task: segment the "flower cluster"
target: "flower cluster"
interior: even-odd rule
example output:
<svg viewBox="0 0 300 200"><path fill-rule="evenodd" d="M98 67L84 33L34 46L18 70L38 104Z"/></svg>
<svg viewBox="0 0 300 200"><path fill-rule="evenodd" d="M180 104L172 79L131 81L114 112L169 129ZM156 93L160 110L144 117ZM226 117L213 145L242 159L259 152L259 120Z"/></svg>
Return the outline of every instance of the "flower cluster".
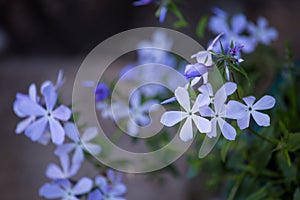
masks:
<svg viewBox="0 0 300 200"><path fill-rule="evenodd" d="M243 101L247 104L245 105L235 100L229 100L229 96L233 94L237 91L237 84L230 81L225 82L214 94L212 85L208 81L209 72L214 70L214 67L219 65L218 62L214 62L213 55L216 60L226 61L237 60L235 57L241 47L231 47L229 55L217 54L211 50L218 40L220 39L221 35L218 35L213 41L207 50L203 50L192 56L192 58L196 57L197 63L187 65L184 74L188 79L192 79L186 87L178 87L175 91L175 96L172 100L178 102L183 109L183 111L168 111L163 114L161 118L161 123L168 127L173 126L181 121L185 121L181 128L179 135L183 141L190 141L193 137L193 129L192 122L195 124L198 131L205 134L210 138L218 136L218 129L227 140L234 140L236 137L236 130L227 119L232 120L237 120L238 128L243 129L248 128L250 123L250 116L252 116L256 123L260 126L270 126L270 117L266 114L257 111L271 109L275 104L275 100L272 96L266 95L255 103L255 97L252 96L244 97ZM231 62L232 65L236 65L240 62ZM201 85L199 86L199 80L203 80ZM195 88L196 92L192 89Z"/></svg>
<svg viewBox="0 0 300 200"><path fill-rule="evenodd" d="M60 162L60 166L53 163L49 164L46 170L46 176L52 181L44 184L40 189L39 195L45 198L50 199L78 200L84 198L91 200L97 199L104 200L120 200L125 198L121 197L126 193L126 186L121 183L121 174L115 175L114 171L108 169L105 176L96 176L94 183L89 177L83 177L75 182L74 178L88 154L97 155L101 153L101 146L93 142L98 133L98 129L94 127L90 127L86 128L82 135L75 124L72 121L72 114L71 109L64 105L59 104L57 90L64 84L63 72L60 71L55 85L50 81L45 81L41 86L40 90L41 96L37 95L37 88L35 84L30 85L28 94L17 93L13 108L17 116L25 119L18 123L16 130L17 135L24 132L27 137L44 145L48 144L50 140L57 146L54 153L58 158ZM109 95L108 87L104 84L100 84L95 88L96 101L101 101Z"/></svg>
<svg viewBox="0 0 300 200"><path fill-rule="evenodd" d="M221 41L225 49L229 48L232 41L236 43L244 45L244 48L241 50L245 53L249 53L253 52L256 46L260 43L265 45L269 45L272 41L277 39L278 35L276 29L268 27L268 21L263 17L258 17L256 26L253 22L248 21L244 14L236 14L230 18L226 12L216 7L213 11L215 15L211 17L208 23L208 27L214 34L218 34L223 33L225 37L222 37ZM230 22L230 24L227 23Z"/></svg>

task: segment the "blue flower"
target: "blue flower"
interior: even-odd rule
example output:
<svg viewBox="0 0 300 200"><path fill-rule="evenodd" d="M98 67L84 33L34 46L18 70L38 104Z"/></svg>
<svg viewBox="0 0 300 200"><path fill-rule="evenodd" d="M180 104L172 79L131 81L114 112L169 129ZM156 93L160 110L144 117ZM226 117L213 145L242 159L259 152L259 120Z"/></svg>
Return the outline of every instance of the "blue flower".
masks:
<svg viewBox="0 0 300 200"><path fill-rule="evenodd" d="M268 28L268 21L263 17L259 17L257 20L257 26L253 25L255 24L251 22L248 24L248 30L253 38L255 38L257 42L260 42L265 45L269 45L273 39L274 40L277 39L278 35L278 34L275 28Z"/></svg>
<svg viewBox="0 0 300 200"><path fill-rule="evenodd" d="M51 137L53 143L58 144L62 144L64 140L65 133L63 128L59 121L67 121L71 116L71 111L67 106L61 105L54 109L55 105L57 102L57 95L55 89L52 85L47 85L42 91L44 98L46 108L42 107L43 106L33 99L29 97L24 96L24 98L17 98L14 104L14 110L23 115L23 117L35 117L35 121L33 121L30 125L25 128L25 135L29 137L32 141L36 141L40 139L44 133L46 133L49 128Z"/></svg>
<svg viewBox="0 0 300 200"><path fill-rule="evenodd" d="M99 83L96 88L95 91L95 97L97 102L105 100L110 94L110 91L108 87L105 83Z"/></svg>
<svg viewBox="0 0 300 200"><path fill-rule="evenodd" d="M55 199L60 198L63 200L81 200L75 196L82 195L86 193L87 193L92 189L93 183L91 179L84 177L83 176L72 188L72 185L70 181L65 179L66 180L57 180L50 183L47 183L42 186L39 191L39 195L45 198L50 199Z"/></svg>
<svg viewBox="0 0 300 200"><path fill-rule="evenodd" d="M66 154L62 154L58 156L61 164L61 168L57 165L53 163L49 164L46 170L46 176L51 179L53 180L62 179L67 179L75 175L78 171L81 165L81 163L70 163L70 160L68 155Z"/></svg>
<svg viewBox="0 0 300 200"><path fill-rule="evenodd" d="M125 194L127 189L125 185L121 182L122 177L121 174L117 173L117 175L114 171L110 170L107 170L107 178L103 176L97 176L95 179L95 183L98 188L89 194L87 200L93 200L97 199L104 200L125 200L125 198L121 197Z"/></svg>
<svg viewBox="0 0 300 200"><path fill-rule="evenodd" d="M227 14L227 13L220 9L214 9L215 16L213 16L210 18L208 26L211 31L216 34L224 33L224 35L221 39L221 41L225 49L228 49L232 41L244 45L243 52L245 53L249 53L253 51L256 45L256 41L254 37L251 37L243 35L242 36L243 32L247 30L248 23L245 15L241 14L237 14L232 17L230 21L230 27L228 23L229 18ZM218 51L220 51L220 46L216 46L218 47Z"/></svg>
<svg viewBox="0 0 300 200"><path fill-rule="evenodd" d="M135 6L138 6L147 5L155 1L153 0L140 0L133 2L134 7Z"/></svg>
<svg viewBox="0 0 300 200"><path fill-rule="evenodd" d="M58 155L67 154L72 151L75 150L73 155L72 162L73 163L81 163L84 159L84 151L87 150L92 154L95 155L99 154L101 150L101 148L99 145L88 142L97 136L98 132L97 128L93 127L86 129L81 138L78 130L75 124L68 122L70 123L66 123L64 128L65 130L66 135L73 141L71 142L62 144L55 150L55 154Z"/></svg>

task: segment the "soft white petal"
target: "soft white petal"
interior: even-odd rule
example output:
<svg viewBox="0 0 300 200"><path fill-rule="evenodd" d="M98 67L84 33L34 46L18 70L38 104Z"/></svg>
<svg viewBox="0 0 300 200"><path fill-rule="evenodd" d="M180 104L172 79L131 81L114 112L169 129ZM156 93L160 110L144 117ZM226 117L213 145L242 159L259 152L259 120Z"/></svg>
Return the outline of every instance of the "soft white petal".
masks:
<svg viewBox="0 0 300 200"><path fill-rule="evenodd" d="M190 99L187 89L186 89L182 87L178 87L175 91L175 96L177 100L181 106L182 107L186 110L184 111L190 111Z"/></svg>
<svg viewBox="0 0 300 200"><path fill-rule="evenodd" d="M256 123L260 126L270 126L270 117L266 114L260 112L254 111L251 112L251 113Z"/></svg>
<svg viewBox="0 0 300 200"><path fill-rule="evenodd" d="M46 112L45 109L35 102L29 98L23 98L23 99L15 101L14 106L17 111L22 113L27 116L40 116L45 115Z"/></svg>
<svg viewBox="0 0 300 200"><path fill-rule="evenodd" d="M243 104L237 101L233 100L230 100L226 106L226 114L225 112L226 118L233 119L240 119L246 116L247 114L247 107Z"/></svg>
<svg viewBox="0 0 300 200"><path fill-rule="evenodd" d="M31 139L33 141L37 141L41 136L44 132L47 125L48 121L46 118L42 117L28 126L25 130L25 135Z"/></svg>
<svg viewBox="0 0 300 200"><path fill-rule="evenodd" d="M69 120L69 119L71 116L72 111L67 107L62 105L60 106L53 111L52 113L54 117L60 120L65 121Z"/></svg>
<svg viewBox="0 0 300 200"><path fill-rule="evenodd" d="M75 151L72 158L72 163L81 163L84 159L84 154L82 148L79 146L78 146Z"/></svg>
<svg viewBox="0 0 300 200"><path fill-rule="evenodd" d="M37 99L37 97L36 85L35 84L31 84L29 88L29 95L30 99L34 101L35 103Z"/></svg>
<svg viewBox="0 0 300 200"><path fill-rule="evenodd" d="M58 121L53 118L50 118L49 121L49 125L50 129L51 137L53 143L59 145L63 143L64 142L65 134L64 130L62 126Z"/></svg>
<svg viewBox="0 0 300 200"><path fill-rule="evenodd" d="M241 130L245 129L249 127L250 119L250 112L247 112L243 118L237 120L238 125Z"/></svg>
<svg viewBox="0 0 300 200"><path fill-rule="evenodd" d="M264 110L273 108L275 104L275 98L269 95L266 95L264 96L253 105L253 109L256 110Z"/></svg>
<svg viewBox="0 0 300 200"><path fill-rule="evenodd" d="M48 111L52 111L54 106L56 103L57 99L57 95L53 86L51 85L49 85L45 87L43 91L43 94L45 98L46 107Z"/></svg>
<svg viewBox="0 0 300 200"><path fill-rule="evenodd" d="M218 122L220 129L224 137L229 140L234 140L236 136L236 131L233 126L232 127L229 123L222 119L219 119Z"/></svg>
<svg viewBox="0 0 300 200"><path fill-rule="evenodd" d="M217 135L217 121L214 117L210 122L211 122L211 129L212 127L211 131L206 134L209 138L216 137Z"/></svg>
<svg viewBox="0 0 300 200"><path fill-rule="evenodd" d="M206 105L207 106L203 106L199 108L199 112L201 116L206 117L212 117L214 113L214 112L210 107Z"/></svg>
<svg viewBox="0 0 300 200"><path fill-rule="evenodd" d="M66 134L71 140L75 142L75 143L80 141L79 137L79 133L77 128L75 124L71 122L69 122L64 125L64 130Z"/></svg>
<svg viewBox="0 0 300 200"><path fill-rule="evenodd" d="M25 119L18 123L15 131L18 135L19 134L23 132L35 119L35 118L36 117L32 116L30 117L29 117Z"/></svg>
<svg viewBox="0 0 300 200"><path fill-rule="evenodd" d="M193 115L192 118L198 130L202 133L206 133L211 132L212 128L211 127L211 122L208 120L204 118L197 115Z"/></svg>
<svg viewBox="0 0 300 200"><path fill-rule="evenodd" d="M181 121L186 117L187 117L187 113L179 111L168 111L166 112L162 115L162 116L160 120L161 123L166 126L169 127L173 126Z"/></svg>
<svg viewBox="0 0 300 200"><path fill-rule="evenodd" d="M219 39L223 34L224 33L220 33L219 35L215 37L215 38L211 43L207 49L207 51L214 49L213 48L213 47Z"/></svg>
<svg viewBox="0 0 300 200"><path fill-rule="evenodd" d="M243 99L247 106L249 106L249 107L253 105L255 101L256 98L253 96L247 96L249 97L244 97Z"/></svg>
<svg viewBox="0 0 300 200"><path fill-rule="evenodd" d="M192 139L193 137L192 119L189 117L188 117L185 122L181 128L179 136L180 137L182 141L186 142Z"/></svg>

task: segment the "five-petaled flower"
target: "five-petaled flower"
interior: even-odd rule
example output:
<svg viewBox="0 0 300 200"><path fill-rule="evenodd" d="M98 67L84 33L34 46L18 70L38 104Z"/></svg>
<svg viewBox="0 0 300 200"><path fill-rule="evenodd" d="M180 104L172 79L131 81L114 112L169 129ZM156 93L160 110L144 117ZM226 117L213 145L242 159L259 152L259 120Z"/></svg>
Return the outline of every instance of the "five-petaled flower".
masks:
<svg viewBox="0 0 300 200"><path fill-rule="evenodd" d="M175 91L175 96L180 105L184 110L185 111L168 111L163 114L161 118L161 123L168 127L174 126L174 125L183 120L186 119L182 127L181 128L179 135L182 141L188 141L193 138L193 134L192 121L193 121L197 128L201 133L207 133L211 131L211 123L206 119L196 114L200 110L198 110L200 106L203 106L203 102L201 100L202 96L200 94L197 98L194 103L193 107L191 109L191 102L189 94L186 88L178 87Z"/></svg>

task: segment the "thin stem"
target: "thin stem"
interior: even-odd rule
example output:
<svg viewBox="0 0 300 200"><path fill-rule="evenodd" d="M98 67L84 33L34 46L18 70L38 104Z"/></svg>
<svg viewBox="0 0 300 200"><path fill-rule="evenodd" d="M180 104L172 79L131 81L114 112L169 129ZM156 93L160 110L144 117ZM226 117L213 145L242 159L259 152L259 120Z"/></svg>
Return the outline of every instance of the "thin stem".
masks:
<svg viewBox="0 0 300 200"><path fill-rule="evenodd" d="M237 83L236 82L235 77L234 78L234 73L232 71L230 72L233 82ZM237 87L236 93L238 100L241 100L241 98L239 94L238 88Z"/></svg>
<svg viewBox="0 0 300 200"><path fill-rule="evenodd" d="M276 144L278 143L264 136L257 133L257 132L250 128L246 129L251 133L263 140L268 142L272 144Z"/></svg>

